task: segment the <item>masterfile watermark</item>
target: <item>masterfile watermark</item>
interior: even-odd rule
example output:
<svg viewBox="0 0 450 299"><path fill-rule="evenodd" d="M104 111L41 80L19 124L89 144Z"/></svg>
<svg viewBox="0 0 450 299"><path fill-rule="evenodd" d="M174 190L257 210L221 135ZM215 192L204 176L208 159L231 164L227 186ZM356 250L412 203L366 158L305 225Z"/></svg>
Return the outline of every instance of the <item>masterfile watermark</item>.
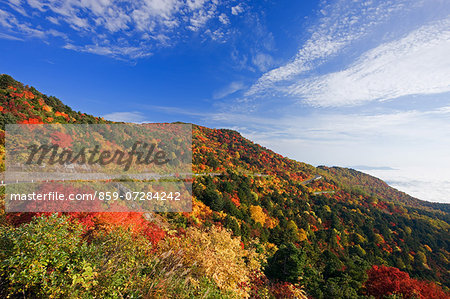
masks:
<svg viewBox="0 0 450 299"><path fill-rule="evenodd" d="M35 125L24 124L20 125L7 125L5 133L6 155L6 170L5 174L6 192L6 212L66 212L70 211L89 212L114 211L132 211L145 212L150 211L183 212L192 210L192 127L188 124L60 124Z"/></svg>
<svg viewBox="0 0 450 299"><path fill-rule="evenodd" d="M130 151L128 152L117 149L115 151L105 150L101 150L98 144L93 149L82 148L77 152L64 148L60 151L60 146L56 144L46 144L38 146L34 144L29 146L30 154L25 164L30 165L34 163L38 165L48 164L51 165L58 164L62 165L71 164L75 164L84 165L82 164L93 165L98 164L104 166L113 163L117 165L123 165L123 171L129 170L133 162L140 165L144 164L149 165L153 163L157 165L162 165L168 163L167 155L165 151L161 150L155 152L156 144L148 144L144 142L136 141L132 146Z"/></svg>

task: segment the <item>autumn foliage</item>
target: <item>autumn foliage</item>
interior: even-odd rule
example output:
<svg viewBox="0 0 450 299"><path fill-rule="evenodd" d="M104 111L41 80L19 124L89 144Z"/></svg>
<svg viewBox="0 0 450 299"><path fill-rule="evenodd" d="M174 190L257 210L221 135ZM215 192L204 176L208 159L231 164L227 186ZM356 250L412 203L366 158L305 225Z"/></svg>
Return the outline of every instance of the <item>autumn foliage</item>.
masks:
<svg viewBox="0 0 450 299"><path fill-rule="evenodd" d="M383 298L390 295L401 295L405 298L439 299L450 298L449 294L444 292L434 284L410 278L409 274L393 267L381 266L374 265L368 272L368 279L365 285L368 295L372 295L376 298Z"/></svg>
<svg viewBox="0 0 450 299"><path fill-rule="evenodd" d="M387 296L409 298L448 298L450 276L448 271L449 237L448 207L424 203L399 192L380 180L356 171L337 167L315 167L286 158L243 137L236 130L212 129L194 125L192 139L193 163L193 212L152 214L132 213L63 213L53 220L68 228L72 226L79 228L78 243L88 247L93 244L109 254L98 253L99 262L91 261L89 265L81 264L82 258L73 267L82 278L76 277L74 286L71 281L68 288L90 288L87 294L132 297L138 294L150 298L178 297L243 298L357 298L367 296L382 298ZM37 124L42 123L107 123L103 119L73 111L56 98L47 96L4 75L0 79L0 120L2 128L9 123ZM25 231L28 224L48 227L44 220L50 213L10 213L0 215L5 235L22 245L20 232ZM52 135L53 142L63 147L77 142L76 137L67 132ZM0 129L0 162L4 157L4 131ZM18 246L10 261L23 259ZM30 282L24 280L15 285L13 291ZM36 275L34 283L39 284L44 276ZM15 272L16 263L11 263L9 270ZM65 244L63 236L56 241ZM302 251L296 258L292 252ZM102 276L97 270L106 268ZM46 237L51 239L51 233L45 233ZM123 271L116 274L115 267ZM65 235L72 235L69 228ZM292 250L285 250L288 243ZM31 262L30 269L37 266Z"/></svg>

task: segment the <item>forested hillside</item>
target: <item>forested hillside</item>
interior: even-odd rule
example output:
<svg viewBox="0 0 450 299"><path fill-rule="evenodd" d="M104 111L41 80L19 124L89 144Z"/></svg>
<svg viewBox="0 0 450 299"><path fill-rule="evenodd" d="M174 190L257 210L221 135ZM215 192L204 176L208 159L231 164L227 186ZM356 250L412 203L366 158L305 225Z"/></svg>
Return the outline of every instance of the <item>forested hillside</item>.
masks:
<svg viewBox="0 0 450 299"><path fill-rule="evenodd" d="M450 210L450 205L432 202L422 201L396 189L391 187L386 183L380 179L353 169L348 168L319 166L318 168L335 179L339 186L343 188L356 190L358 189L365 193L366 193L375 197L406 204L411 206L428 207L435 210L441 210L448 213Z"/></svg>
<svg viewBox="0 0 450 299"><path fill-rule="evenodd" d="M196 175L193 182L193 211L189 213L140 214L136 213L71 213L59 215L2 212L0 236L0 295L14 297L192 297L203 296L211 298L225 297L280 298L344 298L400 296L404 298L449 298L450 217L447 205L434 205L423 202L390 187L382 181L351 169L316 167L286 158L244 138L237 131L212 129L193 125L193 170ZM107 123L103 119L73 111L56 98L47 96L4 75L0 78L0 109L2 169L4 154L4 124L12 123Z"/></svg>

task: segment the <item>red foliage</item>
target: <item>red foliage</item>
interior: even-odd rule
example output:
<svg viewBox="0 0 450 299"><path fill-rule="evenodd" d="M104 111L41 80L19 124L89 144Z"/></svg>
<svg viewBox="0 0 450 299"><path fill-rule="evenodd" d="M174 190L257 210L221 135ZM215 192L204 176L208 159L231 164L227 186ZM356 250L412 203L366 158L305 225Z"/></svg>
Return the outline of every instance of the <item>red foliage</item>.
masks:
<svg viewBox="0 0 450 299"><path fill-rule="evenodd" d="M422 298L433 299L441 299L450 298L450 294L446 293L438 286L435 283L422 281L417 281L416 284L416 288L419 292Z"/></svg>
<svg viewBox="0 0 450 299"><path fill-rule="evenodd" d="M365 284L365 287L368 295L372 295L376 298L382 298L389 295L396 294L401 294L405 298L412 298L417 297L425 299L426 298L450 298L449 294L447 294L435 284L428 282L420 281L410 278L409 274L394 267L379 266L375 265L367 272L369 277Z"/></svg>
<svg viewBox="0 0 450 299"><path fill-rule="evenodd" d="M63 148L71 146L72 141L73 141L71 136L62 132L58 132L55 132L51 134L52 143L57 145Z"/></svg>
<svg viewBox="0 0 450 299"><path fill-rule="evenodd" d="M86 233L100 229L104 229L108 230L118 226L120 226L130 230L131 232L145 236L154 246L166 236L165 231L155 224L150 222L143 218L143 213L131 212L69 212L67 213L58 213L61 214L68 215L71 220L76 220L84 226ZM53 213L46 212L42 213L29 212L25 213L8 213L6 217L8 222L14 226L18 226L31 221L34 216L40 217L52 214Z"/></svg>
<svg viewBox="0 0 450 299"><path fill-rule="evenodd" d="M13 213L8 213L6 214L6 218L7 222L14 226L18 226L22 224L30 222L34 216L39 216L40 214L41 213L27 212L23 213L15 212L11 212Z"/></svg>
<svg viewBox="0 0 450 299"><path fill-rule="evenodd" d="M237 192L236 190L231 198L231 201L237 206L235 207L240 207L241 203L240 204L240 200L238 196Z"/></svg>
<svg viewBox="0 0 450 299"><path fill-rule="evenodd" d="M247 283L241 283L241 287L250 287L250 298L267 298L267 293L260 294L260 289L267 288L270 293L270 298L297 298L294 292L298 287L290 283L286 282L273 282L268 279L261 271L255 271L249 275L250 281Z"/></svg>
<svg viewBox="0 0 450 299"><path fill-rule="evenodd" d="M271 290L275 298L295 298L295 295L292 290L292 284L291 284L287 282L280 282L273 284Z"/></svg>
<svg viewBox="0 0 450 299"><path fill-rule="evenodd" d="M153 244L155 245L156 244L163 239L166 235L165 231L160 228L160 227L153 223L147 223L142 230L142 234Z"/></svg>

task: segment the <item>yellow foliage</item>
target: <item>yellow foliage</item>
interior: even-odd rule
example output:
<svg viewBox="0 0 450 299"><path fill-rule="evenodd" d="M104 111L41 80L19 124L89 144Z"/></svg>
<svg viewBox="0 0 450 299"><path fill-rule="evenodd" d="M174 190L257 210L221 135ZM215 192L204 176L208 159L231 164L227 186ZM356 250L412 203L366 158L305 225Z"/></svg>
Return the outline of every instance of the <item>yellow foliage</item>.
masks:
<svg viewBox="0 0 450 299"><path fill-rule="evenodd" d="M52 111L52 107L48 106L49 105L44 105L42 108L43 110L47 112L51 112Z"/></svg>
<svg viewBox="0 0 450 299"><path fill-rule="evenodd" d="M240 287L240 283L249 283L249 274L254 271L260 270L263 260L263 256L250 249L246 250L241 247L241 242L240 238L233 238L231 231L214 226L204 231L191 227L187 229L186 235L182 237L166 238L166 240L160 243L160 250L163 252L169 250L181 250L183 264L190 265L192 278L198 281L205 276L213 279L219 288L232 292L239 298L248 297L248 291L244 287Z"/></svg>
<svg viewBox="0 0 450 299"><path fill-rule="evenodd" d="M302 228L301 227L298 231L298 235L299 241L302 241L307 240L307 235L306 231Z"/></svg>
<svg viewBox="0 0 450 299"><path fill-rule="evenodd" d="M426 255L422 252L418 251L420 252L417 252L414 258L414 260L421 264L427 264L427 260Z"/></svg>
<svg viewBox="0 0 450 299"><path fill-rule="evenodd" d="M358 243L362 243L366 242L366 238L361 235L357 233L356 234L356 238L358 242Z"/></svg>
<svg viewBox="0 0 450 299"><path fill-rule="evenodd" d="M194 217L200 219L205 219L211 215L212 214L212 210L202 202L198 200L195 198L193 198L192 205L192 211L190 214L191 217Z"/></svg>
<svg viewBox="0 0 450 299"><path fill-rule="evenodd" d="M405 230L406 234L410 235L412 232L411 228L407 226L406 225Z"/></svg>
<svg viewBox="0 0 450 299"><path fill-rule="evenodd" d="M267 216L266 215L262 209L261 206L255 206L251 205L250 208L251 217L254 221L259 223L262 225L264 225L266 221Z"/></svg>
<svg viewBox="0 0 450 299"><path fill-rule="evenodd" d="M377 244L381 244L385 242L385 241L382 235L380 234L375 234L375 243Z"/></svg>
<svg viewBox="0 0 450 299"><path fill-rule="evenodd" d="M265 255L270 256L271 256L275 254L275 253L278 249L278 248L275 244L271 243L267 242L269 243L266 243L265 250L267 254Z"/></svg>

